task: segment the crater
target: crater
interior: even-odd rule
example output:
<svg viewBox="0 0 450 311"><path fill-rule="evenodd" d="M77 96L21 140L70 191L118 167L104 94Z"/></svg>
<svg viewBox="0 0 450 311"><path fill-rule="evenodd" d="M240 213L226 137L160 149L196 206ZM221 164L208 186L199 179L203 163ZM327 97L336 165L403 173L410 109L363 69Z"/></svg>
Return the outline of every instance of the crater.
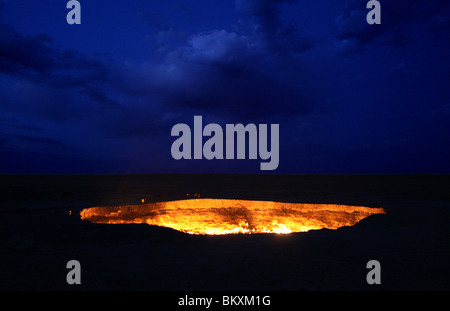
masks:
<svg viewBox="0 0 450 311"><path fill-rule="evenodd" d="M346 226L352 226L370 215L387 213L382 208L328 204L290 203L280 202L244 200L218 199L209 199L205 198L151 203L136 205L91 207L80 211L80 218L94 223L115 224L138 224L143 223L171 228L189 234L209 235L270 233L285 234L296 232L303 232L320 229L336 229Z"/></svg>

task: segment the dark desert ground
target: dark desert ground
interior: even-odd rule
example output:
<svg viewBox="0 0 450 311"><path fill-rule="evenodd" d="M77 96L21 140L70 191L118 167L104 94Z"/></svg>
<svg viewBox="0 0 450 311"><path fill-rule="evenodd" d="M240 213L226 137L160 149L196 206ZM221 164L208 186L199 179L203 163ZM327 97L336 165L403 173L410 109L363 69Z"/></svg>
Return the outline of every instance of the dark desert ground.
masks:
<svg viewBox="0 0 450 311"><path fill-rule="evenodd" d="M281 290L450 290L450 221L450 175L1 175L0 183L0 290ZM83 208L106 205L139 204L144 197L148 203L185 199L187 194L198 193L204 198L244 199L307 203L330 203L384 208L387 214L369 216L354 226L331 230L326 229L284 235L268 234L209 236L190 235L167 228L138 224L117 225L95 224L80 219L79 213ZM74 258L81 263L81 285L67 285L66 280L66 263ZM373 258L381 263L381 285L368 285L366 281L366 263Z"/></svg>

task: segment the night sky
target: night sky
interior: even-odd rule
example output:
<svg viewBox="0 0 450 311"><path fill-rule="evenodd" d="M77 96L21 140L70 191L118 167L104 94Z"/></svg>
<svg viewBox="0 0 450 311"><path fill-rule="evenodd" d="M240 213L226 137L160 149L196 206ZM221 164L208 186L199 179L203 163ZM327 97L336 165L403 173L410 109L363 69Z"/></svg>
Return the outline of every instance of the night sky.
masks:
<svg viewBox="0 0 450 311"><path fill-rule="evenodd" d="M170 151L172 143L171 128L180 121L193 127L194 114L203 116L203 124L280 124L280 152L278 169L269 173L323 174L450 173L450 2L446 0L380 0L382 11L382 25L367 25L366 0L331 1L295 0L164 0L93 1L81 0L81 25L67 25L66 0L0 0L0 173L268 173L259 170L261 160L173 160Z"/></svg>

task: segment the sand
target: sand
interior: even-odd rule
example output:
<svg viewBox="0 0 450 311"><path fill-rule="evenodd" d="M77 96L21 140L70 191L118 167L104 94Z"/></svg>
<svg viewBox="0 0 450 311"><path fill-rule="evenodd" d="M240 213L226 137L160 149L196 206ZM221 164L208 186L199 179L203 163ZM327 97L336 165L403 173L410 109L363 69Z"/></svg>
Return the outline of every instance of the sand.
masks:
<svg viewBox="0 0 450 311"><path fill-rule="evenodd" d="M450 228L450 175L377 175L352 176L332 175L133 175L11 176L1 175L0 180L0 290L74 290L83 290L449 290ZM354 226L331 230L326 229L283 235L269 234L210 236L194 236L170 229L142 224L112 225L91 223L80 219L79 213L83 208L106 205L139 204L144 197L146 202L185 199L187 194L199 193L204 198L263 200L298 203L324 203L383 207L387 213L383 215L371 215ZM81 285L68 285L66 281L66 263L74 258L81 263ZM367 262L374 259L381 263L381 285L370 285L366 283Z"/></svg>

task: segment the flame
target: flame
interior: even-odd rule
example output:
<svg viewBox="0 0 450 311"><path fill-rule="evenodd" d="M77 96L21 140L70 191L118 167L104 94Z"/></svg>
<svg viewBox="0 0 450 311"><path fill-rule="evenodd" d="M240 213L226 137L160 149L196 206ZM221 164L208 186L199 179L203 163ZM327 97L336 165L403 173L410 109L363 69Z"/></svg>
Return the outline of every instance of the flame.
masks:
<svg viewBox="0 0 450 311"><path fill-rule="evenodd" d="M351 226L363 219L373 214L385 214L384 208L373 208L358 206L351 206L331 204L317 204L289 203L264 201L209 199L191 199L185 200L142 204L138 205L93 207L84 209L80 212L81 218L95 223L119 224L142 223L172 228L179 231L191 234L201 234L216 235L231 234L274 233L285 234L293 232L304 232L321 228L334 229L345 226Z"/></svg>

